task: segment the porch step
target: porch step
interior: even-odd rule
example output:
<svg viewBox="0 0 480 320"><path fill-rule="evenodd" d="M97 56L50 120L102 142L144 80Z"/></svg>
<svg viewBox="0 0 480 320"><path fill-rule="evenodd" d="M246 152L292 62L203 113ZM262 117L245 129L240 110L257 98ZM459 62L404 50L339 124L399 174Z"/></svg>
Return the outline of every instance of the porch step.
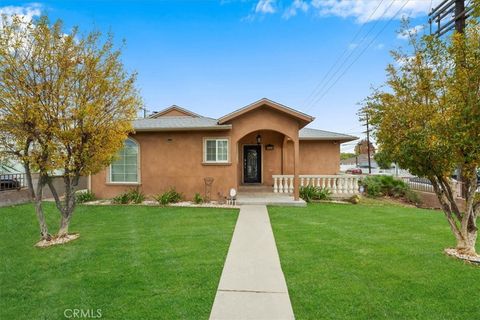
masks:
<svg viewBox="0 0 480 320"><path fill-rule="evenodd" d="M237 205L264 205L287 206L299 206L303 207L306 206L305 201L301 199L297 201L294 200L293 195L283 194L278 194L271 192L239 192L237 196Z"/></svg>

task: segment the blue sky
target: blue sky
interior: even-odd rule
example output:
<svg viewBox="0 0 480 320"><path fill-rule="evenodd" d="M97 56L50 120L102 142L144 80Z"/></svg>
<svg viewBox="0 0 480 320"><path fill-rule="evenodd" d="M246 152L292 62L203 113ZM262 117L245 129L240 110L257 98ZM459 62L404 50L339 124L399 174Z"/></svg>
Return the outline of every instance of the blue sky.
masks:
<svg viewBox="0 0 480 320"><path fill-rule="evenodd" d="M310 127L364 136L356 114L359 102L369 94L371 85L380 85L385 79L385 66L391 61L389 50L408 44L395 33L400 28L400 16L409 16L412 26L425 25L430 6L439 0L295 0L151 1L49 1L33 2L1 0L0 12L23 14L30 17L46 14L52 19L63 19L67 28L77 25L85 32L96 30L113 32L119 44L123 38L127 44L122 58L127 69L138 72L138 87L149 110L160 110L175 103L205 116L218 117L261 98L266 97L317 117ZM331 75L338 71L330 82L321 81L337 59L344 52L343 57L350 56L343 69L334 68ZM343 151L353 150L353 144L343 145ZM333 82L344 72L333 87ZM344 73L345 68L351 64L351 68ZM325 88L323 92L314 89Z"/></svg>

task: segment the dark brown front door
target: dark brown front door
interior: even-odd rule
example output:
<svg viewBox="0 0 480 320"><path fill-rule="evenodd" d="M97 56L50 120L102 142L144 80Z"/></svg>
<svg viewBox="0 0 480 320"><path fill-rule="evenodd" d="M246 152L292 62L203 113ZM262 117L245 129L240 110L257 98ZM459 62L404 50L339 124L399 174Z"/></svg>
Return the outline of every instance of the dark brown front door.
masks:
<svg viewBox="0 0 480 320"><path fill-rule="evenodd" d="M245 145L243 151L244 173L244 183L261 183L261 145Z"/></svg>

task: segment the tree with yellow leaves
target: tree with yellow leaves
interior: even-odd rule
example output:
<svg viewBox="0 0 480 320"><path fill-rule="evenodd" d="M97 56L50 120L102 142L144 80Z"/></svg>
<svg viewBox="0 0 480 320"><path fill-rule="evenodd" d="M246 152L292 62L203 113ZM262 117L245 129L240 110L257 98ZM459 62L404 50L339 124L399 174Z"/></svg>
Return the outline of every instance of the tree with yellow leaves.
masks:
<svg viewBox="0 0 480 320"><path fill-rule="evenodd" d="M456 241L456 247L452 254L478 257L475 247L477 236L477 220L480 213L480 198L477 190L477 169L480 165L480 26L476 19L472 19L463 34L457 33L446 39L439 39L433 36L418 37L411 34L410 41L412 52L404 52L398 51L393 53L396 63L387 67L388 80L384 88L376 90L365 102L365 109L370 115L374 133L382 151L392 161L416 175L428 178L432 184ZM457 168L461 169L465 192L464 211L458 205L451 177Z"/></svg>
<svg viewBox="0 0 480 320"><path fill-rule="evenodd" d="M136 75L126 72L120 60L120 51L114 49L113 40L110 34L102 43L102 34L95 31L83 37L75 27L68 34L63 31L62 21L51 24L47 17L42 17L36 21L24 21L21 17L3 15L1 20L0 35L0 153L21 160L24 166L40 226L41 238L48 241L50 237L41 206L42 188L46 185L50 187L62 219L57 237L65 237L68 233L68 228L75 206L75 194L79 178L99 171L110 163L132 129L131 122L141 106L141 100L135 86ZM59 195L51 181L52 172L61 170L66 191L64 196ZM33 186L31 172L39 173L38 186Z"/></svg>

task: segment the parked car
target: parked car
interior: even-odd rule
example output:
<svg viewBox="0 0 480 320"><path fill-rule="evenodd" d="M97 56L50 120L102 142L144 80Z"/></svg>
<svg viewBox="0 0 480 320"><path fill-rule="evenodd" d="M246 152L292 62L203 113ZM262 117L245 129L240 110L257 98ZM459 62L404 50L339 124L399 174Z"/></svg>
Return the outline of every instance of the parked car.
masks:
<svg viewBox="0 0 480 320"><path fill-rule="evenodd" d="M359 168L354 168L346 170L346 173L349 174L361 174L363 173L361 169Z"/></svg>
<svg viewBox="0 0 480 320"><path fill-rule="evenodd" d="M21 188L21 185L19 181L18 181L14 178L0 177L0 191L6 190L19 189Z"/></svg>

